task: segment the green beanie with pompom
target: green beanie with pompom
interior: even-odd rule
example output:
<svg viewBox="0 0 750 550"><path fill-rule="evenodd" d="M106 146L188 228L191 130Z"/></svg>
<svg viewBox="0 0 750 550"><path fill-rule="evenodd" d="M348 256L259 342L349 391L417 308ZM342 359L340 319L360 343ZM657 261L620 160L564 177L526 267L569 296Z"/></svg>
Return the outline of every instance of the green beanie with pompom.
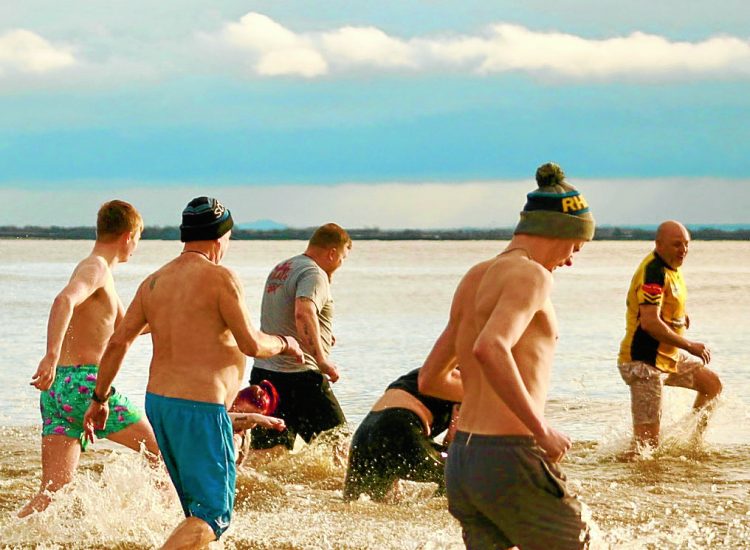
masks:
<svg viewBox="0 0 750 550"><path fill-rule="evenodd" d="M589 241L594 237L595 221L586 201L579 191L565 180L565 174L560 166L552 162L540 165L536 172L536 178L538 189L528 194L526 205L520 215L520 220L513 234L529 234L561 239L577 239Z"/></svg>

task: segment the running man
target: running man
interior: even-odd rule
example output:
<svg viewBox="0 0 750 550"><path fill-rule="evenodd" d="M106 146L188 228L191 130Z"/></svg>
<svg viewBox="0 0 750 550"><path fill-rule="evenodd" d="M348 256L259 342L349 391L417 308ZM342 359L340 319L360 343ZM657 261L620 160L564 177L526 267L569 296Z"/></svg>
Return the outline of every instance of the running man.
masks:
<svg viewBox="0 0 750 550"><path fill-rule="evenodd" d="M654 249L640 264L631 281L626 304L626 334L621 344L618 360L618 368L623 379L630 388L634 438L634 451L638 452L645 445L656 447L659 441L663 385L677 386L695 390L697 395L692 409L701 414L698 425L700 436L705 429L712 406L723 387L717 374L706 366L711 360L710 350L704 343L687 339L684 335L691 324L686 309L687 289L680 269L687 255L690 237L686 228L677 221L665 221L657 229Z"/></svg>
<svg viewBox="0 0 750 550"><path fill-rule="evenodd" d="M92 401L84 419L87 436L93 436L94 429L107 421L108 408L101 404L111 398L113 380L130 345L148 323L151 329L153 350L146 395L146 412L153 428L165 463L182 505L186 519L173 531L163 548L200 548L219 538L229 525L234 503L236 471L232 424L226 410L232 405L244 375L246 356L261 357L283 354L301 362L302 354L294 338L260 332L253 327L245 303L243 288L237 275L219 264L227 251L233 222L229 211L214 198L200 197L189 202L182 215L181 239L185 244L183 253L143 280L122 322L113 335L105 352Z"/></svg>
<svg viewBox="0 0 750 550"><path fill-rule="evenodd" d="M123 201L113 200L102 205L97 216L96 240L92 252L76 266L69 281L55 299L50 312L47 331L47 350L32 378L31 384L41 391L40 404L42 419L42 476L40 490L17 515L21 517L46 509L51 500L51 494L71 481L79 463L81 450L87 447L82 421L98 376L99 364L110 336L123 320L124 308L115 290L112 271L119 263L128 261L138 245L143 227L142 217L133 206ZM139 452L142 443L154 458L159 453L152 429L134 405L124 395L114 392L108 403L110 414L108 422L95 432L96 437L105 437Z"/></svg>
<svg viewBox="0 0 750 550"><path fill-rule="evenodd" d="M276 388L279 395L279 406L275 415L284 420L287 430L282 432L260 428L252 428L251 446L255 449L268 449L282 445L292 450L297 433L308 443L318 434L344 424L346 419L330 385L339 379L338 369L330 359L330 352L335 340L333 334L333 298L331 292L331 283L334 272L340 268L352 248L352 241L347 232L337 224L329 223L318 228L311 237L305 252L281 262L271 272L266 281L261 308L261 330L274 333L291 334L299 341L304 351L304 364L299 364L287 357L259 358L254 361L250 379L250 384L258 384L263 380L269 380Z"/></svg>
<svg viewBox="0 0 750 550"><path fill-rule="evenodd" d="M460 363L463 396L457 434L447 453L446 482L449 510L461 523L467 549L508 548L516 546L524 550L562 550L586 548L590 530L581 517L581 503L569 493L559 463L572 444L569 438L549 425L544 413L558 331L555 313L550 297L553 281L552 272L558 267L572 265L573 256L594 234L594 220L582 195L566 181L560 167L551 163L540 166L535 175L539 189L527 195L527 202L510 243L502 253L471 268L462 279L454 295L448 324L434 345L420 373L420 392L450 399L453 367Z"/></svg>

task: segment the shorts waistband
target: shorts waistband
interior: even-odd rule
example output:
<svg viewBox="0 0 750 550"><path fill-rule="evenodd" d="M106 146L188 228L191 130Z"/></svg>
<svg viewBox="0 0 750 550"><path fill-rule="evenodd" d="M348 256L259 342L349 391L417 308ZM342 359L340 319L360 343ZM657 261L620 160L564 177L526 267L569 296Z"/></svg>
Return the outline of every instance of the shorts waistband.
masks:
<svg viewBox="0 0 750 550"><path fill-rule="evenodd" d="M390 407L376 411L370 411L368 415L380 417L381 416L402 418L417 423L421 428L422 424L422 421L419 415L412 410L401 407Z"/></svg>
<svg viewBox="0 0 750 550"><path fill-rule="evenodd" d="M79 364L77 365L59 365L55 368L59 371L98 371L99 365L95 364Z"/></svg>
<svg viewBox="0 0 750 550"><path fill-rule="evenodd" d="M513 446L536 447L536 443L533 436L515 435L500 435L478 434L461 431L457 431L452 444L488 446Z"/></svg>
<svg viewBox="0 0 750 550"><path fill-rule="evenodd" d="M164 396L156 394L150 392L146 392L146 398L147 400L170 406L195 409L202 409L214 411L226 411L226 406L222 403L205 402Z"/></svg>

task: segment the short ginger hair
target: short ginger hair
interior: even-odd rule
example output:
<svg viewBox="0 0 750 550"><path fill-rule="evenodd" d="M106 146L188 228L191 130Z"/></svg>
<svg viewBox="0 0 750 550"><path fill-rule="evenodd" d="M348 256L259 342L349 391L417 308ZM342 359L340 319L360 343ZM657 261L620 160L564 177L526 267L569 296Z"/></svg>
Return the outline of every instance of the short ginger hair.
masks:
<svg viewBox="0 0 750 550"><path fill-rule="evenodd" d="M131 233L144 230L143 220L140 214L131 204L121 200L112 200L103 204L98 211L97 218L96 237L99 242L107 243L115 241L120 235L126 232Z"/></svg>

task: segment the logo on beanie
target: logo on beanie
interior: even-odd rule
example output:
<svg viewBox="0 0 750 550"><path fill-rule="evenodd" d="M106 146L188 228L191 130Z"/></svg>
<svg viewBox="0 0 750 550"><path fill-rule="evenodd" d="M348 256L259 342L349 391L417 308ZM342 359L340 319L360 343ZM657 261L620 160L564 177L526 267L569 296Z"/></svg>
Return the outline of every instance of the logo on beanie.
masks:
<svg viewBox="0 0 750 550"><path fill-rule="evenodd" d="M588 204L584 198L581 194L563 198L561 202L562 210L563 213L570 213L574 214L584 210L588 209Z"/></svg>
<svg viewBox="0 0 750 550"><path fill-rule="evenodd" d="M213 211L214 213L217 218L222 216L226 209L218 200L214 199L214 204Z"/></svg>

